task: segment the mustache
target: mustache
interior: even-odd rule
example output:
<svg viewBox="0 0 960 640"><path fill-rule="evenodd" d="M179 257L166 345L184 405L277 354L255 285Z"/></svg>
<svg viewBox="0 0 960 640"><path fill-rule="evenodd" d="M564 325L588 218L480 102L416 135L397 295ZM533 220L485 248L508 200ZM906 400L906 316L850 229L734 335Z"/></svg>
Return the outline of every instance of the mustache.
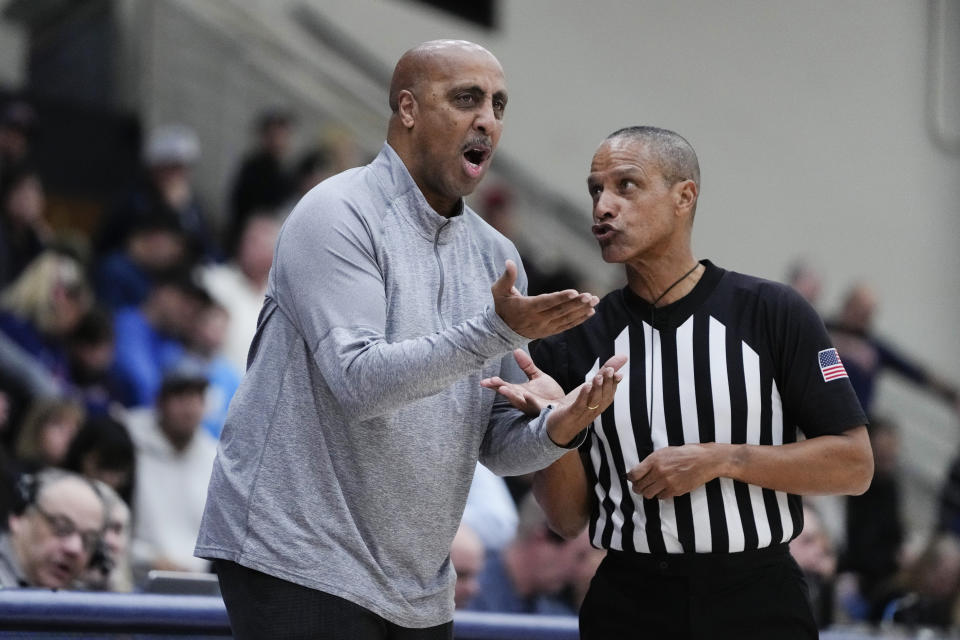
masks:
<svg viewBox="0 0 960 640"><path fill-rule="evenodd" d="M490 149L493 147L492 138L485 136L475 136L466 142L462 149L466 150L475 147L484 147Z"/></svg>

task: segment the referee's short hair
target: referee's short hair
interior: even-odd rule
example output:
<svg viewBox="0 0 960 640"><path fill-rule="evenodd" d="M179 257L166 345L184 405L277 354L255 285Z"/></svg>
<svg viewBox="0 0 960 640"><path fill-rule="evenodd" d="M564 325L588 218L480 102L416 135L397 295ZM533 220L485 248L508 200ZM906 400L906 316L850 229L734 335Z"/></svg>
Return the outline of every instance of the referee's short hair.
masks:
<svg viewBox="0 0 960 640"><path fill-rule="evenodd" d="M645 125L625 127L611 133L606 139L623 138L629 138L642 142L650 153L656 158L663 176L669 185L686 180L692 180L700 188L700 170L697 156L691 144L684 137L673 131L666 129Z"/></svg>

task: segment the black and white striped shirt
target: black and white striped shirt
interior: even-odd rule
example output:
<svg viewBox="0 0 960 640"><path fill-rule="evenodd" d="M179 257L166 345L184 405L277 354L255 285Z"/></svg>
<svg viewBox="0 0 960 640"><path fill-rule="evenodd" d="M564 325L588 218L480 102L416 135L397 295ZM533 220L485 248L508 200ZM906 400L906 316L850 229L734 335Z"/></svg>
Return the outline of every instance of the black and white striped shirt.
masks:
<svg viewBox="0 0 960 640"><path fill-rule="evenodd" d="M704 260L705 272L693 290L677 302L655 310L627 287L605 296L592 319L576 328L533 344L534 362L569 391L593 376L601 365L615 353L630 356L613 403L591 427L581 452L595 498L590 525L590 538L595 547L644 553L688 553L733 552L761 548L791 540L802 528L801 498L725 478L715 479L685 495L670 499L646 499L632 492L624 474L655 449L688 443L709 442L779 445L807 437L838 433L867 422L847 377L824 381L817 355L831 346L823 324L813 309L788 286L724 270Z"/></svg>

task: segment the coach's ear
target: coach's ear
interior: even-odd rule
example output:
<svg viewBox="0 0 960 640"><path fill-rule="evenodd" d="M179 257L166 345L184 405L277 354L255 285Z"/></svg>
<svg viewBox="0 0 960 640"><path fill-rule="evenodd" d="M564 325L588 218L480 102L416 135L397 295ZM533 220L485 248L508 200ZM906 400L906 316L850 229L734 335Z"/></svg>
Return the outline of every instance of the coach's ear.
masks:
<svg viewBox="0 0 960 640"><path fill-rule="evenodd" d="M401 90L398 95L398 105L397 110L401 123L408 129L413 127L415 123L418 104L415 97L411 91L407 90Z"/></svg>

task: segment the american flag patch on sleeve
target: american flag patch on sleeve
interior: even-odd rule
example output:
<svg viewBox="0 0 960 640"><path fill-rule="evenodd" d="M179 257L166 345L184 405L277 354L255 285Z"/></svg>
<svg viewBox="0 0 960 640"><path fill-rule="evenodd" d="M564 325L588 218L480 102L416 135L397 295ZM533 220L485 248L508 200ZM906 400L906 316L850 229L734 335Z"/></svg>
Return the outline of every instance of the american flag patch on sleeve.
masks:
<svg viewBox="0 0 960 640"><path fill-rule="evenodd" d="M829 349L821 350L818 354L818 361L821 373L825 382L841 378L849 377L843 365L835 348Z"/></svg>

